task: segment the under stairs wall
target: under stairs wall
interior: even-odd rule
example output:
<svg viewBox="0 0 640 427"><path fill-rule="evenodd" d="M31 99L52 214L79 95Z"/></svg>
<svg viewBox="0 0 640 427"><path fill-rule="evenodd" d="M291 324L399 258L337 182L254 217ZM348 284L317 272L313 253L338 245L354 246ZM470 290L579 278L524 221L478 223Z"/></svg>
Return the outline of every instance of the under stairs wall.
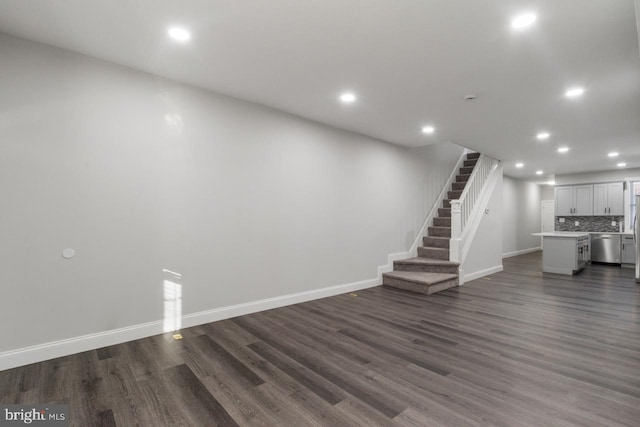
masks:
<svg viewBox="0 0 640 427"><path fill-rule="evenodd" d="M531 235L540 231L541 227L541 200L542 186L537 184L510 177L503 176L503 258L514 256L541 250L541 238Z"/></svg>
<svg viewBox="0 0 640 427"><path fill-rule="evenodd" d="M502 271L503 237L503 207L502 203L503 189L503 184L502 165L500 164L497 171L498 175L496 183L488 203L487 207L471 245L470 249L462 266L465 283L469 281Z"/></svg>
<svg viewBox="0 0 640 427"><path fill-rule="evenodd" d="M6 71L0 81L3 121L0 131L0 193L3 197L0 227L4 298L0 299L0 324L11 326L0 343L0 369L164 332L166 302L178 304L167 296L165 270L176 272L180 278L182 327L202 323L380 284L376 267L388 263L389 254L409 250L463 149L448 143L409 149L333 128L276 110L157 77L125 67L10 36L0 35L0 66ZM76 256L65 260L61 254L66 247L75 249Z"/></svg>

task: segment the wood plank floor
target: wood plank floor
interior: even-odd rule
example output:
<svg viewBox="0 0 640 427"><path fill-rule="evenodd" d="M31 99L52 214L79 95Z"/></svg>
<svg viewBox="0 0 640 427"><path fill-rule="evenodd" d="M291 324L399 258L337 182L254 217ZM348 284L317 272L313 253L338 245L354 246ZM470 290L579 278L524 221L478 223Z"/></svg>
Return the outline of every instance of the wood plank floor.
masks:
<svg viewBox="0 0 640 427"><path fill-rule="evenodd" d="M505 271L428 297L380 287L228 320L182 330L184 339L176 342L167 334L0 372L0 403L69 403L73 426L267 425L306 426L407 426L639 426L640 414L640 287L634 283L632 269L593 265L575 277L542 274L540 252L504 260Z"/></svg>

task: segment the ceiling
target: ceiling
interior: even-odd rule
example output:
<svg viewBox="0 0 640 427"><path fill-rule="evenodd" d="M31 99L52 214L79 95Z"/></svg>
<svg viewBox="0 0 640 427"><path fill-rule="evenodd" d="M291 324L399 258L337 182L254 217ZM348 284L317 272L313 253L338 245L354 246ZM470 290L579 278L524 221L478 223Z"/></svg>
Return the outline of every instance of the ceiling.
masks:
<svg viewBox="0 0 640 427"><path fill-rule="evenodd" d="M272 0L266 1L244 0L1 0L0 5L0 32L57 46L272 107L327 124L411 148L442 141L454 142L503 160L506 174L530 180L548 180L555 174L612 169L622 160L630 167L640 167L640 54L634 0L480 0ZM538 20L526 30L514 31L509 24L513 17L524 11L535 11ZM179 44L165 36L170 25L181 25L192 33L191 41ZM581 85L587 90L580 99L567 99L563 92L572 85ZM343 106L337 96L348 89L359 96L356 103ZM534 136L543 129L552 134L548 142L538 142ZM420 128L428 123L436 127L434 135L423 135ZM621 153L617 160L606 157L612 149ZM465 94L477 94L475 101L463 101ZM556 151L559 145L571 148L565 155ZM520 170L514 166L519 160L525 164ZM544 169L542 177L533 173Z"/></svg>

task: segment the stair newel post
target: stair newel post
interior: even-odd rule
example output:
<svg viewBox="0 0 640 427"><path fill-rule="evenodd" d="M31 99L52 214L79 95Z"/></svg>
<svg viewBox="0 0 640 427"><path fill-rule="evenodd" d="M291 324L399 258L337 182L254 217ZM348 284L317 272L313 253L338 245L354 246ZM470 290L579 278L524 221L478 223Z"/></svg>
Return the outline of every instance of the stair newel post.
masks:
<svg viewBox="0 0 640 427"><path fill-rule="evenodd" d="M450 200L451 212L451 233L449 259L450 261L460 263L461 261L461 244L460 246L462 231L462 204L460 200ZM462 275L459 276L460 284L462 284Z"/></svg>

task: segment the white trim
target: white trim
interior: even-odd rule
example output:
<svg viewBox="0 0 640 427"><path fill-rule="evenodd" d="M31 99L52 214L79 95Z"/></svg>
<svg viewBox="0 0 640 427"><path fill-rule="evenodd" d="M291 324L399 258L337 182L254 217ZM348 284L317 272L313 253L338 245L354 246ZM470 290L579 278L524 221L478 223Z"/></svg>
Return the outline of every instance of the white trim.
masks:
<svg viewBox="0 0 640 427"><path fill-rule="evenodd" d="M198 312L183 316L183 327L190 327L248 314L254 313L304 302L323 298L360 290L377 286L382 283L376 278L356 282L307 291L276 297L245 303Z"/></svg>
<svg viewBox="0 0 640 427"><path fill-rule="evenodd" d="M503 271L503 265L501 264L496 266L481 270L473 273L465 274L464 277L464 281L465 283L469 281L477 279L493 274Z"/></svg>
<svg viewBox="0 0 640 427"><path fill-rule="evenodd" d="M0 371L38 362L139 339L163 333L163 320L159 320L136 325L47 343L8 351L0 353ZM380 278L366 280L328 287L223 307L184 315L182 319L183 328L189 327L262 311L341 294L377 286L381 284Z"/></svg>
<svg viewBox="0 0 640 427"><path fill-rule="evenodd" d="M534 247L532 248L515 251L502 254L503 259L521 255L536 252L542 250L542 248L540 247Z"/></svg>
<svg viewBox="0 0 640 427"><path fill-rule="evenodd" d="M163 333L163 322L159 320L117 329L41 344L8 351L0 353L0 370L10 369L16 367L90 350Z"/></svg>
<svg viewBox="0 0 640 427"><path fill-rule="evenodd" d="M467 154L474 152L466 148L465 148L459 158L455 166L451 172L440 193L436 198L432 207L416 237L412 245L408 251L409 256L416 256L410 254L416 254L418 246L422 246L423 236L426 236L427 229L430 225L437 212L437 209L441 207L442 202L450 188L455 178L463 164Z"/></svg>

